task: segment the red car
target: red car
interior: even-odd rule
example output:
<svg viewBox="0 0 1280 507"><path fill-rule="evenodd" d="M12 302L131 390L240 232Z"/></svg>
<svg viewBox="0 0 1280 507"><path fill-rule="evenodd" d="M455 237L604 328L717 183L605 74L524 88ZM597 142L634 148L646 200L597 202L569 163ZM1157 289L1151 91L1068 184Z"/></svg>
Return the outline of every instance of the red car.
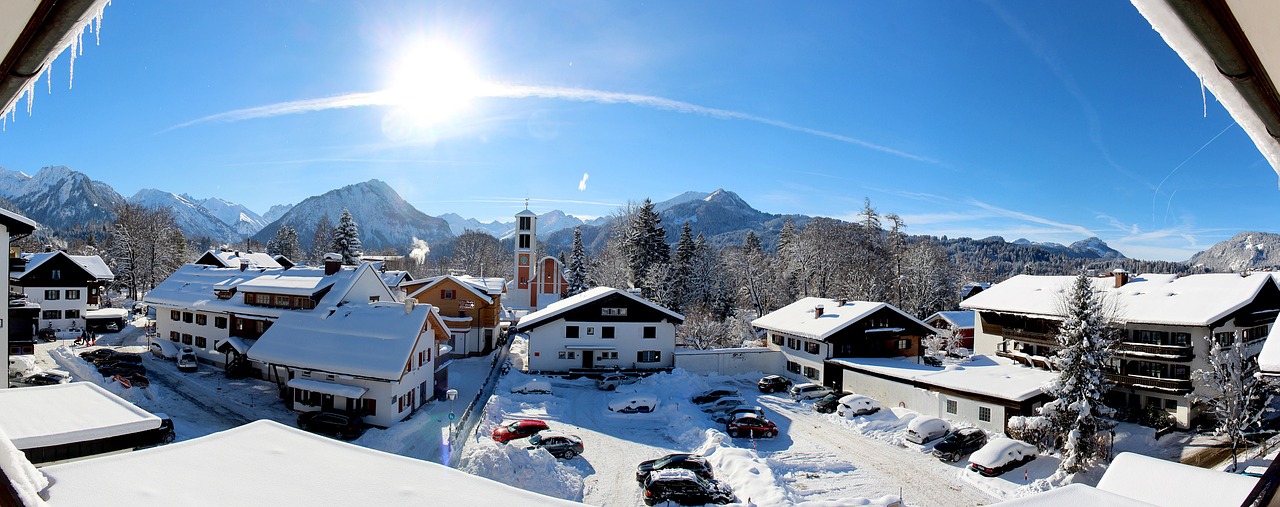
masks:
<svg viewBox="0 0 1280 507"><path fill-rule="evenodd" d="M500 426L494 430L492 436L493 440L502 443L517 439L528 437L544 430L548 429L546 422L534 419L526 419L508 423Z"/></svg>
<svg viewBox="0 0 1280 507"><path fill-rule="evenodd" d="M736 438L745 437L759 437L772 438L778 434L776 424L762 417L758 417L752 414L742 416L731 419L726 423L726 431L730 437Z"/></svg>

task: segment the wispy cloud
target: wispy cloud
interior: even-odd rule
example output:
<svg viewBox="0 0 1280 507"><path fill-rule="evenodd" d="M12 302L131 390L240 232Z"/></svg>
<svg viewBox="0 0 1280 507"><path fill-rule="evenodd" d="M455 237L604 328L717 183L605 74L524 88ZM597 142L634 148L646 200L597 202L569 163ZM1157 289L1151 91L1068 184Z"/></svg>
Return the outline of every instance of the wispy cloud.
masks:
<svg viewBox="0 0 1280 507"><path fill-rule="evenodd" d="M1074 232L1087 237L1095 236L1094 232L1084 227L1072 224L1067 224L1036 216L1031 214L1003 208L980 201L971 199L967 203L974 206L989 211L996 215L1051 227L1059 230L1059 232Z"/></svg>
<svg viewBox="0 0 1280 507"><path fill-rule="evenodd" d="M833 140L912 160L940 166L946 165L938 160L848 136L736 111L708 107L661 97L578 88L491 83L484 83L473 90L472 96L480 98L505 98L509 99L540 98L604 104L626 104L647 108L709 117L718 119L748 121ZM231 122L335 109L375 106L394 106L400 99L393 93L383 91L379 92L354 93L324 98L292 101L229 111L187 121L162 130L161 133L204 123L219 122Z"/></svg>
<svg viewBox="0 0 1280 507"><path fill-rule="evenodd" d="M585 191L587 187L587 181L590 175L585 171L578 185L578 191Z"/></svg>

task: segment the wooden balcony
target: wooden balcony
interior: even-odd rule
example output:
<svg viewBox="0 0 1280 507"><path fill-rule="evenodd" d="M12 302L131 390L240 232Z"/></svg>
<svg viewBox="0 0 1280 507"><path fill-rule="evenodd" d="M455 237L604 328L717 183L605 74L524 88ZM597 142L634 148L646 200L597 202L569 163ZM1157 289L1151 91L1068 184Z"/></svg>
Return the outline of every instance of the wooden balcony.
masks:
<svg viewBox="0 0 1280 507"><path fill-rule="evenodd" d="M1181 379L1157 378L1137 375L1110 373L1106 373L1105 376L1107 380L1112 382L1119 386L1151 390L1162 392L1182 394L1190 393L1194 387L1191 380Z"/></svg>
<svg viewBox="0 0 1280 507"><path fill-rule="evenodd" d="M1040 332L1014 328L1004 327L1002 336L1007 339L1013 339L1019 341L1035 343L1044 345L1057 346L1057 338L1055 333Z"/></svg>
<svg viewBox="0 0 1280 507"><path fill-rule="evenodd" d="M1184 362L1192 360L1194 356L1194 348L1190 346L1161 345L1121 342L1115 351L1121 356L1144 359L1154 359Z"/></svg>

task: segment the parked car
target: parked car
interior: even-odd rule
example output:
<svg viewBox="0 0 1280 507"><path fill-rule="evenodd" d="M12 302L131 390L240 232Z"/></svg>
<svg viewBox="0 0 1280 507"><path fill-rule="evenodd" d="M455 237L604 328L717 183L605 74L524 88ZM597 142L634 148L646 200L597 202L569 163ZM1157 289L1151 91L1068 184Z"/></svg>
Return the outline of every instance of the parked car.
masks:
<svg viewBox="0 0 1280 507"><path fill-rule="evenodd" d="M943 363L941 359L936 356L927 354L922 357L922 362L926 365L938 367L942 367Z"/></svg>
<svg viewBox="0 0 1280 507"><path fill-rule="evenodd" d="M905 437L906 440L917 444L924 444L933 440L946 436L951 430L951 424L946 421L936 417L925 416L921 415L911 420L908 425Z"/></svg>
<svg viewBox="0 0 1280 507"><path fill-rule="evenodd" d="M34 386L63 384L70 382L70 375L65 372L54 370L38 372L22 378L18 381L24 384Z"/></svg>
<svg viewBox="0 0 1280 507"><path fill-rule="evenodd" d="M782 392L787 390L792 386L793 382L787 378L777 375L769 375L760 379L757 384L760 391L764 393Z"/></svg>
<svg viewBox="0 0 1280 507"><path fill-rule="evenodd" d="M682 505L724 504L736 500L730 487L713 479L703 479L690 470L676 469L657 471L649 475L643 486L643 500L646 505L652 506L665 501L669 501Z"/></svg>
<svg viewBox="0 0 1280 507"><path fill-rule="evenodd" d="M969 469L988 477L998 476L1037 458L1037 450L1035 446L1020 441L1007 438L993 438L986 445L971 455Z"/></svg>
<svg viewBox="0 0 1280 507"><path fill-rule="evenodd" d="M101 375L106 376L120 375L126 377L136 374L145 375L146 369L143 365L129 362L109 361L100 364L96 367Z"/></svg>
<svg viewBox="0 0 1280 507"><path fill-rule="evenodd" d="M495 428L492 434L492 439L503 444L513 440L528 437L541 431L547 430L548 426L545 421L534 419L524 419L505 424Z"/></svg>
<svg viewBox="0 0 1280 507"><path fill-rule="evenodd" d="M573 458L582 453L583 449L583 445L581 439L575 436L549 431L543 431L529 437L529 441L532 445L528 448L541 448L546 450L555 457L568 460Z"/></svg>
<svg viewBox="0 0 1280 507"><path fill-rule="evenodd" d="M731 396L740 396L740 392L736 389L728 388L718 388L705 391L692 398L692 402L700 405L714 402L724 397Z"/></svg>
<svg viewBox="0 0 1280 507"><path fill-rule="evenodd" d="M30 375L36 371L36 363L33 355L10 355L8 361L8 378L16 378Z"/></svg>
<svg viewBox="0 0 1280 507"><path fill-rule="evenodd" d="M551 394L552 392L551 384L547 381L538 379L534 379L513 388L510 392L524 394Z"/></svg>
<svg viewBox="0 0 1280 507"><path fill-rule="evenodd" d="M315 412L306 412L300 416L297 423L299 428L311 432L331 436L345 440L352 440L360 436L364 429L364 424L358 417L336 412L319 411Z"/></svg>
<svg viewBox="0 0 1280 507"><path fill-rule="evenodd" d="M143 361L141 354L121 353L116 352L112 357L112 360L119 362L123 362L137 364L141 365Z"/></svg>
<svg viewBox="0 0 1280 507"><path fill-rule="evenodd" d="M834 413L839 405L839 399L852 393L841 391L837 391L826 395L816 401L813 407L816 412L821 413Z"/></svg>
<svg viewBox="0 0 1280 507"><path fill-rule="evenodd" d="M737 406L746 404L746 400L739 396L727 396L719 399L712 403L703 404L700 408L705 412L710 413Z"/></svg>
<svg viewBox="0 0 1280 507"><path fill-rule="evenodd" d="M636 382L639 378L620 374L609 374L596 381L596 387L602 390L611 391L615 390L621 385L631 384Z"/></svg>
<svg viewBox="0 0 1280 507"><path fill-rule="evenodd" d="M760 417L764 417L763 409L758 406L739 405L719 410L711 413L712 420L719 423L725 423L734 418L743 415L750 415Z"/></svg>
<svg viewBox="0 0 1280 507"><path fill-rule="evenodd" d="M621 413L649 413L656 409L658 405L658 399L654 396L639 394L631 394L633 395L620 396L616 398L608 404L609 410Z"/></svg>
<svg viewBox="0 0 1280 507"><path fill-rule="evenodd" d="M857 394L850 394L839 399L838 414L843 417L848 418L875 413L882 408L879 402L869 397Z"/></svg>
<svg viewBox="0 0 1280 507"><path fill-rule="evenodd" d="M97 362L101 360L108 360L113 357L116 353L114 350L107 348L99 348L97 349L80 353L81 358L91 362Z"/></svg>
<svg viewBox="0 0 1280 507"><path fill-rule="evenodd" d="M198 370L198 359L191 347L183 347L182 351L178 354L177 367L180 372L194 372Z"/></svg>
<svg viewBox="0 0 1280 507"><path fill-rule="evenodd" d="M154 357L165 359L176 359L181 350L171 341L163 339L157 339L153 338L149 346L149 350Z"/></svg>
<svg viewBox="0 0 1280 507"><path fill-rule="evenodd" d="M726 433L730 436L735 438L744 437L757 437L772 438L778 434L776 424L762 417L748 415L729 420L726 424Z"/></svg>
<svg viewBox="0 0 1280 507"><path fill-rule="evenodd" d="M985 432L978 428L961 428L947 436L934 446L932 454L943 462L958 462L962 457L983 447L987 442L988 438Z"/></svg>
<svg viewBox="0 0 1280 507"><path fill-rule="evenodd" d="M812 383L805 383L796 385L790 388L790 394L793 399L800 400L819 398L831 393L833 390L827 387Z"/></svg>
<svg viewBox="0 0 1280 507"><path fill-rule="evenodd" d="M687 470L704 479L713 479L712 467L704 457L695 454L681 453L675 453L651 460L643 461L638 465L636 473L636 481L643 484L649 478L650 474L656 471L680 469Z"/></svg>

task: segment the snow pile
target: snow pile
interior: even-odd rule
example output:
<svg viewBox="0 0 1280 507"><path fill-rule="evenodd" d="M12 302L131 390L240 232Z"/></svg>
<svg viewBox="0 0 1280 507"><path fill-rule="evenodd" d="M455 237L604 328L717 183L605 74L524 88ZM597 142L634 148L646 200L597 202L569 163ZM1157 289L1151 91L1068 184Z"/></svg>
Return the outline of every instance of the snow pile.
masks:
<svg viewBox="0 0 1280 507"><path fill-rule="evenodd" d="M793 503L789 497L788 493L774 476L772 468L753 450L734 447L732 441L722 432L715 430L705 430L707 439L703 446L698 450L716 470L716 478L732 487L739 501L747 504L764 505L787 505Z"/></svg>
<svg viewBox="0 0 1280 507"><path fill-rule="evenodd" d="M582 501L584 486L583 474L580 470L557 459L543 449L526 450L527 441L517 440L505 445L487 439L478 439L465 447L458 469L474 475L487 478L525 490L574 501Z"/></svg>
<svg viewBox="0 0 1280 507"><path fill-rule="evenodd" d="M93 364L81 358L77 353L68 346L62 345L49 351L50 356L61 368L70 373L75 380L91 382L122 398L136 404L145 400L155 400L156 392L149 386L144 388L140 387L126 388L112 377L103 377Z"/></svg>
<svg viewBox="0 0 1280 507"><path fill-rule="evenodd" d="M0 470L10 481L23 505L30 507L35 507L47 505L39 496L39 492L43 490L49 486L49 480L28 461L24 453L15 447L1 427L0 429Z"/></svg>
<svg viewBox="0 0 1280 507"><path fill-rule="evenodd" d="M907 444L904 432L911 421L920 415L918 412L900 407L884 408L872 414L857 416L847 419L834 413L827 416L830 420L866 437L896 445L903 446Z"/></svg>
<svg viewBox="0 0 1280 507"><path fill-rule="evenodd" d="M527 340L527 336L523 334L514 334L510 346L508 360L513 370L521 371L525 370L527 363L528 345Z"/></svg>

